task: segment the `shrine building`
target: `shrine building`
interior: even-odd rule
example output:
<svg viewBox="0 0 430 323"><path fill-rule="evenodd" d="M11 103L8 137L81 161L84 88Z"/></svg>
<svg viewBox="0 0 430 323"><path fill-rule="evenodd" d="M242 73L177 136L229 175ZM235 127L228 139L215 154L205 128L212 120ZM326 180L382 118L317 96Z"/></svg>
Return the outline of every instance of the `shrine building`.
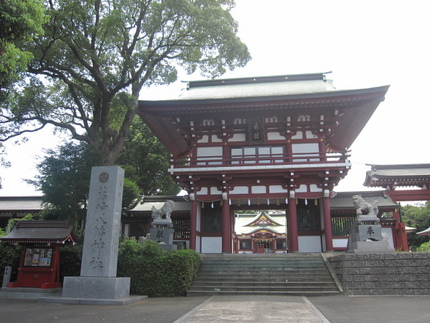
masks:
<svg viewBox="0 0 430 323"><path fill-rule="evenodd" d="M234 229L236 211L241 210L282 210L285 214L286 230L284 238L287 252L330 251L335 249L332 229L331 202L335 187L347 174L351 166L349 159L349 149L378 106L384 99L388 86L349 90L337 90L326 77L327 73L306 74L248 78L222 79L189 82L188 87L177 100L140 101L138 113L171 154L171 165L169 171L176 181L188 194L190 206L189 221L189 247L203 253L233 253L237 247Z"/></svg>

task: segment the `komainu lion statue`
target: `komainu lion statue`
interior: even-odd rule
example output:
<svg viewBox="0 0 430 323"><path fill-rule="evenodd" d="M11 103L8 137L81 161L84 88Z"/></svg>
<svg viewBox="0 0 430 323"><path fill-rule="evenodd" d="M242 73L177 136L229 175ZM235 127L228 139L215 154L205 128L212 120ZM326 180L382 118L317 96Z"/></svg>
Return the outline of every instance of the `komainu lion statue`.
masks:
<svg viewBox="0 0 430 323"><path fill-rule="evenodd" d="M154 207L153 205L151 210L152 212L152 218L155 220L159 219L163 219L170 220L171 218L171 213L173 212L174 206L175 203L171 200L167 200L161 209L158 209Z"/></svg>
<svg viewBox="0 0 430 323"><path fill-rule="evenodd" d="M371 204L365 201L361 195L355 195L351 198L353 199L353 203L356 208L356 213L359 220L361 215L365 215L366 218L377 218L378 212L379 212L376 200L373 204Z"/></svg>

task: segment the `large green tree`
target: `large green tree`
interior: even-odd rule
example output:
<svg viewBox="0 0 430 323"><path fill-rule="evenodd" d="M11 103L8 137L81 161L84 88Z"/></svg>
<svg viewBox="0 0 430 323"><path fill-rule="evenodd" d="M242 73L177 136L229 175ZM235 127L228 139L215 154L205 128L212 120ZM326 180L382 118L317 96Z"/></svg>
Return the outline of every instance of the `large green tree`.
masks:
<svg viewBox="0 0 430 323"><path fill-rule="evenodd" d="M173 181L172 176L168 173L170 155L165 148L152 133L148 127L143 122L140 117L136 117L131 127L125 143L125 151L118 157L117 164L124 168L127 177L136 183L144 195L175 195L180 191L180 187Z"/></svg>
<svg viewBox="0 0 430 323"><path fill-rule="evenodd" d="M86 143L80 143L68 142L54 149L47 150L46 156L37 166L39 173L35 178L26 182L33 185L39 190L43 192L43 201L45 204L45 218L50 218L73 219L78 223L85 218L86 212L92 166L98 163L100 157L99 153ZM123 203L123 207L126 209L134 203L141 196L141 191L133 179L126 175L124 180Z"/></svg>
<svg viewBox="0 0 430 323"><path fill-rule="evenodd" d="M47 20L42 0L2 0L0 3L0 99L4 98L5 92L8 87L12 83L18 79L18 75L21 71L25 70L27 65L33 57L32 53L22 48L21 46L23 42L31 40L36 34L43 34L43 30L42 26Z"/></svg>
<svg viewBox="0 0 430 323"><path fill-rule="evenodd" d="M402 219L406 226L417 228L416 232L422 231L430 227L430 201L428 201L423 204L417 205L410 205L408 204L401 207ZM414 233L408 233L408 244L414 251L422 244L429 241L430 236L419 236Z"/></svg>
<svg viewBox="0 0 430 323"><path fill-rule="evenodd" d="M127 134L135 116L140 92L145 87L155 84L166 84L176 80L178 66L191 73L199 69L206 76L215 77L223 74L226 70L245 65L251 59L247 48L237 36L237 24L229 12L234 7L234 0L46 0L46 8L51 20L44 26L45 34L28 43L25 48L33 53L34 59L28 67L29 75L17 87L18 91L3 108L0 117L1 141L29 132L36 131L50 124L69 132L74 139L84 141L101 152L101 165L112 165L123 150Z"/></svg>
<svg viewBox="0 0 430 323"><path fill-rule="evenodd" d="M85 218L91 170L91 166L98 163L99 155L84 143L78 144L70 142L53 149L46 150L46 156L37 166L39 173L33 180L27 180L28 183L32 184L39 190L43 192L43 201L45 203L45 217L49 217L53 216L56 218L81 220Z"/></svg>

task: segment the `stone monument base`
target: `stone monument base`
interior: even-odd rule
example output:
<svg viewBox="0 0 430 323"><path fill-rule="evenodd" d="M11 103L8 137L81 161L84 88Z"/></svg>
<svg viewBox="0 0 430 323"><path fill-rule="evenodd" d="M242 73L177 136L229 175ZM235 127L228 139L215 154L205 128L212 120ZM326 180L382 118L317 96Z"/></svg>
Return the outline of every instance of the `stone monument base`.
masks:
<svg viewBox="0 0 430 323"><path fill-rule="evenodd" d="M394 248L389 245L388 240L383 238L381 224L360 224L359 222L355 222L352 226L350 230L348 242L348 253L382 253L395 252Z"/></svg>
<svg viewBox="0 0 430 323"><path fill-rule="evenodd" d="M173 244L167 244L159 243L158 246L164 250L169 251L176 251L177 249L177 245Z"/></svg>
<svg viewBox="0 0 430 323"><path fill-rule="evenodd" d="M389 245L388 241L382 240L384 241L357 241L356 244L356 248L348 250L348 253L388 253L395 252L394 248L393 248Z"/></svg>
<svg viewBox="0 0 430 323"><path fill-rule="evenodd" d="M64 278L62 297L69 298L101 299L115 299L128 297L130 292L130 277L76 277L70 276Z"/></svg>

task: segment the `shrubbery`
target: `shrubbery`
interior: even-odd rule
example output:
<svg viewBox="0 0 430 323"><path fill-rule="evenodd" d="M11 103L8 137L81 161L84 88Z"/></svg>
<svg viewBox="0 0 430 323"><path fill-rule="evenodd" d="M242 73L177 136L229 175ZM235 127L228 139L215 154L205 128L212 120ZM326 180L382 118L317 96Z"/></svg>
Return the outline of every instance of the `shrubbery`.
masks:
<svg viewBox="0 0 430 323"><path fill-rule="evenodd" d="M82 250L82 245L68 245L60 248L60 271L61 283L65 276L79 276L81 268Z"/></svg>
<svg viewBox="0 0 430 323"><path fill-rule="evenodd" d="M138 244L135 239L129 239L121 243L119 251L118 262L118 276L127 277L131 277L131 294L147 295L151 297L158 296L180 296L185 295L187 290L196 274L201 263L201 259L199 254L192 250L181 250L170 252L166 252L159 247L155 241L147 240L142 244Z"/></svg>
<svg viewBox="0 0 430 323"><path fill-rule="evenodd" d="M193 250L186 249L169 252L165 251L159 247L155 241L147 240L142 244L137 243L136 239L133 238L122 241L120 245L118 255L118 262L117 277L131 277L131 294L154 296L181 296L185 295L188 288L196 275L201 263L201 258L199 254ZM60 262L61 280L66 276L79 276L80 272L82 255L82 245L66 246L61 248L61 258ZM18 264L17 262L14 268L17 268Z"/></svg>
<svg viewBox="0 0 430 323"><path fill-rule="evenodd" d="M5 243L0 243L0 277L3 277L4 271L6 266L12 266L11 281L15 281L17 277L17 271L19 264L20 253L21 247L16 245Z"/></svg>

